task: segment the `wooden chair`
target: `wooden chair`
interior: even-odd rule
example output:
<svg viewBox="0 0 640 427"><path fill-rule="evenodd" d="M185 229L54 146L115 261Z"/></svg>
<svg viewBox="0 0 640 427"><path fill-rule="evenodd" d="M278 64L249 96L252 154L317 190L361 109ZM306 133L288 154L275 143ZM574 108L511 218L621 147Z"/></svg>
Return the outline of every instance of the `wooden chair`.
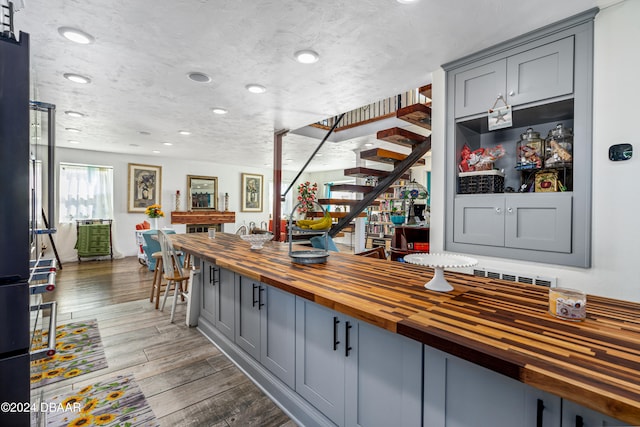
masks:
<svg viewBox="0 0 640 427"><path fill-rule="evenodd" d="M374 258L383 259L387 260L386 250L382 247L377 247L372 249L368 250L355 254L355 255Z"/></svg>
<svg viewBox="0 0 640 427"><path fill-rule="evenodd" d="M174 289L170 321L173 323L178 297L189 299L188 286L188 281L190 277L188 271L184 272L183 268L178 252L175 250L171 241L163 230L158 230L158 237L162 251L162 265L165 279L167 283L163 299L162 305L160 309L162 311L166 303L167 298L172 288Z"/></svg>

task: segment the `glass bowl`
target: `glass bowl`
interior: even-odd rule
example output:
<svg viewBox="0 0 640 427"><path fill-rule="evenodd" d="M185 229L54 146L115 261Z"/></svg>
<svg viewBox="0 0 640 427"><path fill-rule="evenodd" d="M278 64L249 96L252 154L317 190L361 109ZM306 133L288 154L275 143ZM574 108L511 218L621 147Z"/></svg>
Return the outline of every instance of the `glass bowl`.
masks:
<svg viewBox="0 0 640 427"><path fill-rule="evenodd" d="M265 242L270 241L273 237L273 233L263 233L259 234L254 234L240 235L241 239L250 243L251 245L250 249L262 249Z"/></svg>

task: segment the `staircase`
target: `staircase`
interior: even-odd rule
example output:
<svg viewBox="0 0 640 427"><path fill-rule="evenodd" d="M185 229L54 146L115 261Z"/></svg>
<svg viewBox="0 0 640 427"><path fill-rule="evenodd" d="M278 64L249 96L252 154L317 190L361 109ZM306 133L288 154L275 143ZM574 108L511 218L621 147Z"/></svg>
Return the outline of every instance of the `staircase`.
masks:
<svg viewBox="0 0 640 427"><path fill-rule="evenodd" d="M332 226L329 235L334 237L351 224L355 217L365 216L365 211L382 193L386 192L396 180L409 178L408 169L413 166L426 164L422 157L431 149L431 138L399 127L395 127L377 132L377 139L412 149L408 155L380 148L376 148L360 152L361 159L374 162L393 165L394 169L390 171L364 167L349 168L344 171L345 176L361 178L375 177L379 180L376 186L357 185L349 184L332 186L332 191L345 191L359 193L363 195L361 200L325 199L318 199L319 203L325 205L340 205L349 207L348 212L331 212L332 218L338 218L338 222ZM418 103L399 108L396 112L397 118L426 129L431 130L431 111L430 102L424 103ZM430 99L431 95L431 84L419 88L419 93Z"/></svg>

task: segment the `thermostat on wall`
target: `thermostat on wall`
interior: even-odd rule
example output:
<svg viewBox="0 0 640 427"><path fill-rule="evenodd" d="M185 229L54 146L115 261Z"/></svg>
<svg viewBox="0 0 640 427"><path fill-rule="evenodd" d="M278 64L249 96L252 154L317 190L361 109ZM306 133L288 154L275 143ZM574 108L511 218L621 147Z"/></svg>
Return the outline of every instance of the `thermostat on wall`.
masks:
<svg viewBox="0 0 640 427"><path fill-rule="evenodd" d="M609 151L609 159L613 161L621 161L631 159L633 151L632 144L622 143L624 144L618 144L610 146Z"/></svg>

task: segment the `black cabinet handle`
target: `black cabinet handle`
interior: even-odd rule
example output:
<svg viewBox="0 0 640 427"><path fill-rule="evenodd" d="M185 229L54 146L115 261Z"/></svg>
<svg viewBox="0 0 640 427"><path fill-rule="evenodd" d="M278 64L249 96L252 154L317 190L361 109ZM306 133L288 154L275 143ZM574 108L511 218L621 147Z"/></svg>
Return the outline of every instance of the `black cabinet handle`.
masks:
<svg viewBox="0 0 640 427"><path fill-rule="evenodd" d="M214 279L214 268L211 264L209 267L209 280L210 284L214 285L215 284Z"/></svg>
<svg viewBox="0 0 640 427"><path fill-rule="evenodd" d="M584 427L584 421L581 415L576 415L575 420L575 426L578 427Z"/></svg>
<svg viewBox="0 0 640 427"><path fill-rule="evenodd" d="M265 288L261 286L259 286L258 295L258 309L261 310L261 307L265 305L262 301L262 294L265 290Z"/></svg>
<svg viewBox="0 0 640 427"><path fill-rule="evenodd" d="M252 295L252 307L255 307L256 303L258 303L258 301L256 298L256 294L255 292L258 287L257 285L253 284Z"/></svg>
<svg viewBox="0 0 640 427"><path fill-rule="evenodd" d="M537 408L536 423L536 427L543 427L543 419L544 403L542 399L537 399Z"/></svg>
<svg viewBox="0 0 640 427"><path fill-rule="evenodd" d="M219 283L220 273L220 269L216 268L212 265L210 265L209 268L209 281L212 286L215 286L216 283ZM215 273L218 272L218 279L216 279Z"/></svg>
<svg viewBox="0 0 640 427"><path fill-rule="evenodd" d="M336 351L338 346L340 342L337 338L338 338L338 330L337 332L339 322L341 321L335 315L333 318L333 350Z"/></svg>
<svg viewBox="0 0 640 427"><path fill-rule="evenodd" d="M348 357L349 355L350 350L352 350L352 348L350 345L350 330L352 327L349 321L346 322L345 333L345 343L346 341L345 350L345 357Z"/></svg>

